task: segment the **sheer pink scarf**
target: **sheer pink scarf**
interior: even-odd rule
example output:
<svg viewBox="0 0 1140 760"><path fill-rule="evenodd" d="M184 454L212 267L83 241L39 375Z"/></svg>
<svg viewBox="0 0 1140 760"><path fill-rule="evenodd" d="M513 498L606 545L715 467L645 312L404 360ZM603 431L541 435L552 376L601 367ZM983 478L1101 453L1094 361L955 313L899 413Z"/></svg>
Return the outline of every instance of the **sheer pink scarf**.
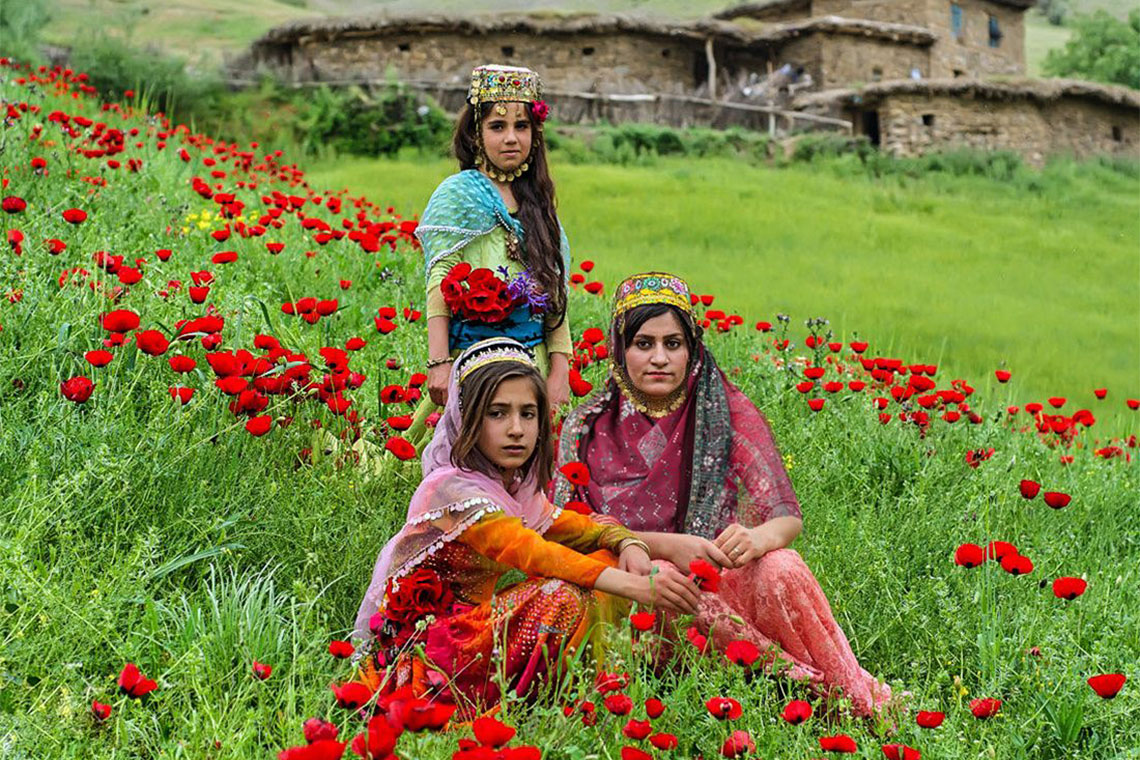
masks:
<svg viewBox="0 0 1140 760"><path fill-rule="evenodd" d="M388 579L405 576L427 557L458 536L487 513L499 511L520 519L524 526L544 534L559 512L540 490L533 469L507 489L500 479L483 473L495 469L489 462L481 470L466 470L455 467L451 461L451 453L461 427L460 375L471 359L493 352L534 367L533 359L522 345L511 339L495 338L476 343L461 354L453 365L445 410L422 457L423 480L411 498L405 524L380 552L368 587L356 616L354 636L366 640L370 635L369 620L380 608Z"/></svg>

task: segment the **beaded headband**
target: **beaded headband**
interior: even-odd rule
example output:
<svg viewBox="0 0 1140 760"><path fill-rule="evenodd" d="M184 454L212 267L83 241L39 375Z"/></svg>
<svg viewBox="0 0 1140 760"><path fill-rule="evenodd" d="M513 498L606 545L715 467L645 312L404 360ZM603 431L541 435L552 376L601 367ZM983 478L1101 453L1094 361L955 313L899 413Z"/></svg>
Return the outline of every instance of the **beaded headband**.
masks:
<svg viewBox="0 0 1140 760"><path fill-rule="evenodd" d="M531 103L541 100L543 87L540 77L537 73L527 68L496 65L477 66L472 72L467 102L474 106L487 102L520 102Z"/></svg>
<svg viewBox="0 0 1140 760"><path fill-rule="evenodd" d="M686 282L680 278L670 274L658 272L649 272L631 276L623 281L615 291L613 316L616 317L637 306L660 303L674 306L687 315L691 315L691 305L690 290Z"/></svg>
<svg viewBox="0 0 1140 760"><path fill-rule="evenodd" d="M522 344L512 339L502 337L485 339L474 344L465 350L456 363L457 380L460 385L475 370L497 362L516 362L532 367L536 366L533 356Z"/></svg>

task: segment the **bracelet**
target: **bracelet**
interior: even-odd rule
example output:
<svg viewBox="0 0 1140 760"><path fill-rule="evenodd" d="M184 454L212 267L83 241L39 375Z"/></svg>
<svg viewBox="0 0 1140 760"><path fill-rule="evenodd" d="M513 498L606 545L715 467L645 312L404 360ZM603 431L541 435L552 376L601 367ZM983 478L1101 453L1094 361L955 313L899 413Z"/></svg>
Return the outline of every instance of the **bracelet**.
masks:
<svg viewBox="0 0 1140 760"><path fill-rule="evenodd" d="M444 358L430 359L427 361L425 366L429 370L437 366L453 363L454 359L449 356Z"/></svg>
<svg viewBox="0 0 1140 760"><path fill-rule="evenodd" d="M643 541L635 537L631 537L622 540L617 547L617 554L619 555L627 548L634 546L643 549L648 556L651 556L649 546Z"/></svg>

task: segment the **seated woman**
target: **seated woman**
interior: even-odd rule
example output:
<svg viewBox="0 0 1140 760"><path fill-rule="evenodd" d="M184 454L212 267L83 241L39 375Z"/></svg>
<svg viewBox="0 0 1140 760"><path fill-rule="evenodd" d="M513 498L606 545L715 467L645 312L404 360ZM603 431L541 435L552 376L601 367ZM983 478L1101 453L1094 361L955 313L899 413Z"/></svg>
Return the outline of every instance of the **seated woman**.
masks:
<svg viewBox="0 0 1140 760"><path fill-rule="evenodd" d="M501 683L520 695L530 695L543 680L556 677L562 655L581 645L606 593L682 612L696 611L697 585L675 569L656 575L650 584L648 547L621 525L602 525L580 514L555 508L539 488L550 479L553 446L545 382L529 352L512 338L493 338L476 343L461 354L453 366L445 411L423 458L424 479L412 497L405 525L381 552L357 619L357 636L371 639L372 647L363 664L364 681L374 690L410 686L417 696L433 685L468 717L499 702ZM511 571L525 572L526 579L510 584ZM427 662L414 655L415 644L423 644ZM633 572L616 569L619 561Z"/></svg>
<svg viewBox="0 0 1140 760"><path fill-rule="evenodd" d="M583 500L603 523L611 519L632 529L650 548L652 558L686 570L692 560L703 559L725 570L719 592L701 595L696 626L721 649L732 640L745 639L779 654L767 662L770 671L783 668L791 677L811 682L820 693L832 694L838 686L858 715L870 715L889 699L891 691L860 667L819 585L797 552L785 548L802 531L801 511L766 419L743 393L728 381L703 343L691 311L689 286L681 279L667 274L649 272L626 279L616 291L611 334L611 377L607 385L573 411L564 423L560 444L560 465L573 461L585 462L591 475L587 487L577 487L560 478L554 501L561 507L571 500Z"/></svg>

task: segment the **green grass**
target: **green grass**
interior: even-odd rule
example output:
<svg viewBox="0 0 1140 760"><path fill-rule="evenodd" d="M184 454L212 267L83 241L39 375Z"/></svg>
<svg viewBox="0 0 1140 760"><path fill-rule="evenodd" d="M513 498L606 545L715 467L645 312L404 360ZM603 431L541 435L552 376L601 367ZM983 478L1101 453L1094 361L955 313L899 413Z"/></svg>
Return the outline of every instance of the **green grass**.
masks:
<svg viewBox="0 0 1140 760"><path fill-rule="evenodd" d="M1062 48L1073 34L1067 26L1055 26L1051 24L1041 15L1034 13L1029 13L1026 17L1025 52L1027 75L1039 77L1044 75L1042 69L1045 58L1050 50Z"/></svg>
<svg viewBox="0 0 1140 760"><path fill-rule="evenodd" d="M556 164L560 211L576 260L597 259L600 277L609 283L650 266L687 276L696 290L717 295L715 306L740 312L750 324L778 313L829 318L837 334L867 336L879 350L938 364L957 376L986 377L1004 363L1021 380L1013 404L1057 394L1090 404L1092 388L1106 386L1134 397L1140 394L1140 182L1110 172L1063 162L1008 184L979 177L868 178L845 161L770 169L717 160L660 158L648 167ZM420 211L437 182L455 169L450 161L412 155L397 161L338 159L314 164L309 175L319 184L374 196L383 194L408 212Z"/></svg>
<svg viewBox="0 0 1140 760"><path fill-rule="evenodd" d="M369 441L385 439L378 388L406 380L426 357L423 323L405 323L385 337L371 326L378 306L422 303L422 264L409 244L368 255L348 239L320 246L290 213L283 228L219 244L186 218L214 205L191 190L190 177L206 174L210 148L187 144L191 164L178 159L179 136L159 151L156 123L140 115L124 121L85 99L0 78L0 97L141 130L118 158L144 161L135 175L50 140L30 141L31 115L4 126L4 193L27 199L26 212L0 216L3 232L21 230L25 248L0 257L0 544L0 756L17 760L263 759L301 740L301 721L316 714L338 721L347 740L360 725L332 706L328 683L349 677L351 668L328 657L327 645L350 625L377 552L401 521L418 477L418 464L392 465L378 478L329 456L304 465L298 456L347 424L313 399L271 396L272 432L250 437L217 388L196 340L177 345L200 366L185 377L127 344L104 369L89 368L82 355L107 337L98 319L112 304L105 293L56 283L61 271L79 266L112 283L91 261L95 249L144 259L143 280L113 302L169 336L177 320L203 314L182 291L163 297L173 278L189 284L192 272L214 272L209 301L226 320L222 348L254 350L254 335L269 333L310 358L316 382L327 372L318 350L363 335L369 344L350 361L367 379L351 396ZM794 545L816 573L863 666L914 694L915 708L947 711L945 726L925 732L906 720L895 738L939 759L1135 758L1140 732L1135 664L1140 658L1138 459L1098 459L1086 448L1055 449L999 419L1005 398L992 379L989 350L970 402L987 417L985 424L881 425L869 393L830 395L823 411L812 415L758 334L746 328L707 337L719 362L770 418L804 509L806 532ZM730 305L787 308L795 321L822 313L871 338L873 354L913 340L946 387L966 346L955 331L979 323L1049 356L1060 342L1072 367L1102 362L1099 345L1069 346L1067 334L1096 326L1082 299L1135 279L1125 270L1096 268L1119 257L1107 229L1133 208L1134 186L1093 168L1058 167L1033 193L1014 184L934 177L892 185L832 174L843 166L773 172L719 163L661 162L657 167L558 167L567 225L581 258L594 257L608 288L629 268L676 265ZM659 696L670 706L657 727L681 736L680 757L715 757L726 732L702 708L709 696L731 695L746 707L737 727L751 732L764 759L817 757L819 736L847 732L859 742L862 757L881 756L868 724L850 719L788 727L775 716L797 689L689 653L662 675L630 649L625 626L612 629L608 666L633 673L632 698ZM558 702L530 708L508 703L505 716L549 760L619 758L622 720L606 718L590 731L563 717ZM449 167L443 162L340 163L340 182L374 192L365 220L387 220L386 204L412 211ZM1000 298L1032 290L1036 307L1006 326L991 311L963 315L934 343L913 338L924 311L951 311L944 302L1000 278ZM951 563L959 542L1013 541L1037 566L1029 577L1014 578L991 564L968 572ZM1034 245L1041 267L1009 274L980 233L1001 213L1005 238ZM865 324L903 298L881 283L908 266L926 301L911 301L910 316L873 334ZM222 186L235 192L251 216L265 208L262 194L306 192L257 169L257 189L237 187L231 163ZM400 760L450 759L460 733L400 739ZM308 295L339 299L339 312L311 326L281 313L279 304ZM130 660L160 684L143 704L115 695L115 674ZM1017 495L1021 477L1073 494L1073 504L1057 512ZM1092 674L1120 671L1132 679L1115 701L1098 701L1083 681ZM606 300L574 293L574 330L605 320ZM1047 584L1059 575L1084 576L1090 590L1072 604L1053 599ZM82 406L63 400L59 383L82 372L96 380L92 397ZM869 239L885 257L873 268L815 259L862 251ZM967 700L985 696L1005 700L1000 718L975 721ZM859 274L874 281L866 305L838 299L825 290L855 287ZM306 214L339 225L357 212L348 202L342 215L307 203ZM175 382L198 389L190 404L175 407L166 390ZM1094 254L1055 262L1052 237ZM1012 397L1029 397L1027 372L1013 362ZM965 451L992 447L995 456L972 470L963 461ZM113 717L100 726L89 715L92 700L114 704ZM768 257L749 282L734 268L749 256ZM59 215L73 205L89 211L87 223L72 228ZM589 696L590 670L578 668L568 689ZM253 659L275 668L264 683L249 674ZM1033 330L1053 318L1073 326L1054 335ZM240 253L235 264L210 263L219 248ZM60 237L69 249L52 257L42 244ZM1111 350L1134 352L1135 336L1124 335ZM33 155L48 160L46 176L29 171ZM328 168L306 179L317 188L333 176ZM949 277L967 277L964 288L934 286ZM1124 322L1131 300L1103 320ZM265 240L285 243L284 253L270 257ZM1113 385L1107 407L1120 404L1125 391ZM601 383L605 367L595 364L585 376ZM109 184L92 193L91 176L105 176ZM385 370L387 357L403 360L403 370ZM151 252L174 250L166 263Z"/></svg>

